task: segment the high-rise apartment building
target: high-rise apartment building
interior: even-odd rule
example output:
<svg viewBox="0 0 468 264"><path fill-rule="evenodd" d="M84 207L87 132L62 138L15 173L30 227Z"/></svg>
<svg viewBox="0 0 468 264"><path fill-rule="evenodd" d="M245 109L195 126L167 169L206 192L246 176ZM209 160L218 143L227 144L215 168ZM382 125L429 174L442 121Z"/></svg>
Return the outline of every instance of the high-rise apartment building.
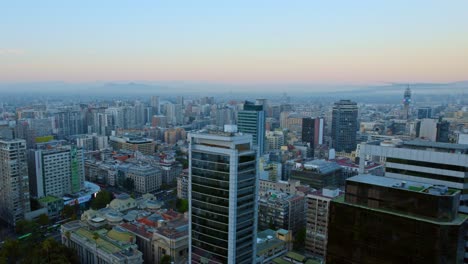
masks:
<svg viewBox="0 0 468 264"><path fill-rule="evenodd" d="M19 139L11 140L1 139L0 142L0 218L4 221L11 225L15 225L17 221L22 220L26 213L30 212L30 201L28 173L26 153L26 141Z"/></svg>
<svg viewBox="0 0 468 264"><path fill-rule="evenodd" d="M306 233L305 250L310 254L320 259L324 259L326 256L328 229L329 209L331 200L342 194L338 188L325 188L312 192L306 196L306 204L307 208L306 213Z"/></svg>
<svg viewBox="0 0 468 264"><path fill-rule="evenodd" d="M44 149L30 150L29 155L30 187L31 195L38 198L49 196L61 197L67 194L75 193L84 188L84 157L83 150L72 146L65 146L51 149Z"/></svg>
<svg viewBox="0 0 468 264"><path fill-rule="evenodd" d="M206 133L189 133L189 220L191 224L189 228L190 239L189 244L189 263L255 263L256 249L258 181L256 171L256 153L252 146L252 136L225 132L211 132Z"/></svg>
<svg viewBox="0 0 468 264"><path fill-rule="evenodd" d="M334 104L332 112L332 131L331 135L333 143L333 146L337 152L351 152L356 150L356 136L357 126L358 108L356 103L349 100L340 100Z"/></svg>
<svg viewBox="0 0 468 264"><path fill-rule="evenodd" d="M159 96L153 96L151 97L150 106L152 110L151 116L156 115L158 115L160 112L160 107Z"/></svg>
<svg viewBox="0 0 468 264"><path fill-rule="evenodd" d="M256 145L258 154L261 155L264 153L265 143L265 113L263 105L257 105L251 102L246 101L244 105L244 109L238 112L238 119L237 123L239 132L240 132L252 135L254 147Z"/></svg>

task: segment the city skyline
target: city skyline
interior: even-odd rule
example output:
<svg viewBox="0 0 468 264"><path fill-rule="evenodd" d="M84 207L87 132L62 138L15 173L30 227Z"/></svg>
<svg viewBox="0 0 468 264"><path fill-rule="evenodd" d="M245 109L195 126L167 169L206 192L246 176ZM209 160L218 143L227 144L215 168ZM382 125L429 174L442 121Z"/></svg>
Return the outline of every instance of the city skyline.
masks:
<svg viewBox="0 0 468 264"><path fill-rule="evenodd" d="M210 1L183 4L142 2L137 5L128 3L92 2L68 3L46 1L39 3L1 3L1 9L5 11L0 26L0 83L63 81L73 83L104 81L180 81L210 83L224 83L228 85L257 85L257 90L266 90L260 84L288 85L293 84L324 84L334 87L338 85L373 85L388 82L454 82L468 79L464 69L468 68L468 34L464 34L468 21L463 11L468 7L466 1L454 1L449 4L433 1L378 3L368 1L335 4L331 3L312 3L301 1L292 3L256 2L221 3Z"/></svg>

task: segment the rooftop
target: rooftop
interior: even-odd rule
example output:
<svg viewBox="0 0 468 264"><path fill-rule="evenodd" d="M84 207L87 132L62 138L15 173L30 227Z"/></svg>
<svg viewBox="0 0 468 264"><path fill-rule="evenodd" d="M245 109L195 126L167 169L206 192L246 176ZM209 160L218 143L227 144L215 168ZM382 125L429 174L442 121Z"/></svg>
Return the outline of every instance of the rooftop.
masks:
<svg viewBox="0 0 468 264"><path fill-rule="evenodd" d="M112 254L117 253L121 251L129 249L128 245L120 245L120 244L109 241L105 236L107 232L107 230L103 229L93 232L90 231L85 228L81 228L77 230L74 233L86 239L90 242L97 245L99 248L107 252ZM94 238L95 234L98 234L98 238L95 240Z"/></svg>
<svg viewBox="0 0 468 264"><path fill-rule="evenodd" d="M367 209L368 210L380 212L398 216L401 217L405 217L434 224L441 225L459 225L466 221L468 218L468 214L459 213L457 214L459 215L450 222L435 221L430 219L407 214L378 208L373 208L357 204L345 202L345 196L339 196L334 199L333 198L333 202L345 204L356 207L363 208Z"/></svg>
<svg viewBox="0 0 468 264"><path fill-rule="evenodd" d="M409 141L404 141L402 145L407 146L421 147L434 148L441 149L454 150L461 150L467 152L468 152L468 144L458 144L450 143L436 142L421 140L413 140Z"/></svg>
<svg viewBox="0 0 468 264"><path fill-rule="evenodd" d="M325 174L333 172L341 169L341 167L335 162L323 160L313 160L311 161L305 162L303 165L303 169L306 170L316 170L320 173Z"/></svg>
<svg viewBox="0 0 468 264"><path fill-rule="evenodd" d="M39 198L38 201L42 203L49 203L57 201L62 201L62 199L54 196L44 196L46 197Z"/></svg>
<svg viewBox="0 0 468 264"><path fill-rule="evenodd" d="M265 253L265 251L269 251L272 248L280 247L281 246L286 243L286 242L276 238L276 231L269 229L265 230L257 233L257 255L261 255Z"/></svg>
<svg viewBox="0 0 468 264"><path fill-rule="evenodd" d="M435 195L455 195L458 191L454 189L450 189L445 186L428 184L419 182L407 181L402 181L401 179L389 178L390 177L377 176L366 174L359 174L361 175L354 176L347 179L347 181L363 183L373 185L381 186L391 188L396 188L404 190L419 192Z"/></svg>

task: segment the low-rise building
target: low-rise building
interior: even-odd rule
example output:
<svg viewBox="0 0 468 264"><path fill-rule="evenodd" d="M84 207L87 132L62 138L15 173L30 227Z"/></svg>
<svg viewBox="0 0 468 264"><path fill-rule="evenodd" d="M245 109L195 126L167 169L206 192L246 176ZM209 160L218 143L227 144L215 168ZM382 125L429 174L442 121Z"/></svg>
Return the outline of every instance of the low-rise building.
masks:
<svg viewBox="0 0 468 264"><path fill-rule="evenodd" d="M156 191L160 189L162 182L162 174L160 169L153 166L147 165L134 165L129 168L127 172L127 177L133 180L134 184L134 191L141 193L151 193Z"/></svg>
<svg viewBox="0 0 468 264"><path fill-rule="evenodd" d="M278 231L270 230L272 229L268 229L257 233L257 238L256 263L262 264L265 263L271 263L272 260L283 255L287 253L289 249L289 242L278 238Z"/></svg>
<svg viewBox="0 0 468 264"><path fill-rule="evenodd" d="M335 162L323 160L314 160L303 163L296 163L295 167L292 169L290 178L296 180L300 180L302 184L307 184L311 187L315 189L321 189L328 186L344 186L344 180L342 173L342 168Z"/></svg>
<svg viewBox="0 0 468 264"><path fill-rule="evenodd" d="M109 141L110 139L110 146L115 150L119 150L124 149L122 150L138 151L146 155L150 155L154 154L155 146L155 144L153 140L145 138L125 136L125 137L110 136Z"/></svg>
<svg viewBox="0 0 468 264"><path fill-rule="evenodd" d="M93 263L112 264L116 263L127 264L138 264L143 263L142 254L135 243L135 236L121 227L116 226L109 230L103 228L93 229L81 221L72 221L61 226L61 233L62 243L66 246L75 250L81 263Z"/></svg>

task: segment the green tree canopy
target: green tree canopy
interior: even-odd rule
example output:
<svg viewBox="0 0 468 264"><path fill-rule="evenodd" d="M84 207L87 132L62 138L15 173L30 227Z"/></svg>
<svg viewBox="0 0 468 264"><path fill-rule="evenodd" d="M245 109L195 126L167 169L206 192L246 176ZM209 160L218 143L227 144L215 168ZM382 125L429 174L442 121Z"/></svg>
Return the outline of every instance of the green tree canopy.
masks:
<svg viewBox="0 0 468 264"><path fill-rule="evenodd" d="M160 263L163 264L170 264L171 262L171 257L168 255L163 255L161 258Z"/></svg>
<svg viewBox="0 0 468 264"><path fill-rule="evenodd" d="M176 203L176 207L177 209L180 213L184 213L188 211L188 200L186 199L177 199Z"/></svg>
<svg viewBox="0 0 468 264"><path fill-rule="evenodd" d="M106 190L101 190L101 191L97 193L96 197L92 200L91 205L90 205L93 210L97 210L105 207L110 203L113 198L113 197L112 193Z"/></svg>
<svg viewBox="0 0 468 264"><path fill-rule="evenodd" d="M41 214L40 216L39 214L38 224L42 226L48 225L50 221L49 222L49 217L45 214Z"/></svg>

